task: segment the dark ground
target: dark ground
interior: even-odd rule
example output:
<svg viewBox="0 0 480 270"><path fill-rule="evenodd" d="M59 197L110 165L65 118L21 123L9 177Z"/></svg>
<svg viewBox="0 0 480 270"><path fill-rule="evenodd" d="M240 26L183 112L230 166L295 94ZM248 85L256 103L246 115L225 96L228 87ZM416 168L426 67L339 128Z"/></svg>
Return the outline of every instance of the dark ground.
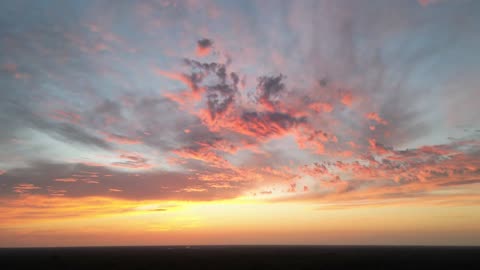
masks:
<svg viewBox="0 0 480 270"><path fill-rule="evenodd" d="M480 247L421 247L339 246L194 246L190 247L100 247L78 248L40 248L0 249L0 269L6 270L17 269L188 269L323 269L480 269Z"/></svg>

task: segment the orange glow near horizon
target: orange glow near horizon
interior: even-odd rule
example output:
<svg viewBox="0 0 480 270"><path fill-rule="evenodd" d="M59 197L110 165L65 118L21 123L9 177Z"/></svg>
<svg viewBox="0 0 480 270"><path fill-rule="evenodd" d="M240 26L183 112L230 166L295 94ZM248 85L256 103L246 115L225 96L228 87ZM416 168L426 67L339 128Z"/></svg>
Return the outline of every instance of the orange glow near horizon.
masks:
<svg viewBox="0 0 480 270"><path fill-rule="evenodd" d="M0 240L2 246L78 246L133 245L215 245L238 244L288 244L297 245L326 244L364 244L368 245L389 244L448 245L474 245L479 239L471 235L480 235L480 215L470 215L479 212L480 207L471 204L446 206L434 201L414 201L415 207L407 202L402 202L384 205L371 205L331 209L326 205L309 202L271 202L259 201L251 198L206 202L162 201L131 201L103 198L86 198L74 201L62 198L48 198L31 196L17 202L15 207L1 207L2 213L10 218L0 220Z"/></svg>

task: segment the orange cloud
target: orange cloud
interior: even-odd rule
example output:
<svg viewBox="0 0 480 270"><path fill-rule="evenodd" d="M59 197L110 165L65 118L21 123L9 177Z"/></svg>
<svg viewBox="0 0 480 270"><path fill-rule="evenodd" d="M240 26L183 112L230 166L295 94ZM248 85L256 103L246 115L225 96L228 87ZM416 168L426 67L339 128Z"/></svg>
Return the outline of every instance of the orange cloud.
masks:
<svg viewBox="0 0 480 270"><path fill-rule="evenodd" d="M241 116L230 123L228 127L232 130L242 134L261 138L263 137L280 136L284 135L295 128L303 125L306 121L304 117L298 118L292 117L291 115L283 113L268 113L246 112Z"/></svg>
<svg viewBox="0 0 480 270"><path fill-rule="evenodd" d="M353 102L353 97L352 93L348 91L349 92L345 92L341 94L341 103L345 105L346 106L351 106Z"/></svg>
<svg viewBox="0 0 480 270"><path fill-rule="evenodd" d="M374 112L371 112L366 115L366 117L367 119L375 121L380 124L385 125L389 124L387 123L389 122L381 118L378 114Z"/></svg>

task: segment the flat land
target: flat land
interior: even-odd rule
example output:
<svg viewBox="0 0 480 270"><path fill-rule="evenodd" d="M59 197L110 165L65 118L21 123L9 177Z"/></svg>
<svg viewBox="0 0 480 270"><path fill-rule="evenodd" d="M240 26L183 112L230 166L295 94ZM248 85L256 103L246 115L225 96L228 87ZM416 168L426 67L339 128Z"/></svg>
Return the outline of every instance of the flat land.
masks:
<svg viewBox="0 0 480 270"><path fill-rule="evenodd" d="M422 247L358 246L162 246L160 247L92 247L70 248L16 248L0 249L0 269L6 270L15 269L150 269L298 269L434 269L480 269L480 247Z"/></svg>

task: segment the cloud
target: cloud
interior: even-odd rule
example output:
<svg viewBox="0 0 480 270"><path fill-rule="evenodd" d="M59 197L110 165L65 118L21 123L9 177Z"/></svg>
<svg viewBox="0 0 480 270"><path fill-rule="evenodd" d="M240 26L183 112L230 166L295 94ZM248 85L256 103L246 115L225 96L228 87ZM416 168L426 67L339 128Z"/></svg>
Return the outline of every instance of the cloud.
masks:
<svg viewBox="0 0 480 270"><path fill-rule="evenodd" d="M389 122L381 118L378 114L374 112L371 112L366 115L366 117L367 119L372 120L378 123L383 125L387 125L388 123Z"/></svg>
<svg viewBox="0 0 480 270"><path fill-rule="evenodd" d="M40 132L46 134L55 139L69 143L81 144L81 145L106 149L110 149L112 148L110 144L99 137L89 129L83 128L72 118L67 121L63 119L56 119L46 118L40 113L32 111L32 109L26 107L26 104L21 104L14 102L8 103L8 99L3 111L5 116L12 116L12 117L8 125L14 129L19 130L27 128L31 128Z"/></svg>
<svg viewBox="0 0 480 270"><path fill-rule="evenodd" d="M73 178L58 178L56 179L53 180L57 182L72 183L77 182L77 179Z"/></svg>
<svg viewBox="0 0 480 270"><path fill-rule="evenodd" d="M403 198L437 196L432 191L440 190L446 187L469 185L480 183L480 164L478 160L478 141L460 141L454 143L399 151L391 150L383 154L383 158L365 157L362 161L345 162L339 161L332 163L327 161L303 167L302 172L323 182L315 191L313 196L327 200L355 200L359 199L380 200L385 200ZM336 174L348 175L348 181L342 180ZM334 192L328 191L328 188L333 188Z"/></svg>
<svg viewBox="0 0 480 270"><path fill-rule="evenodd" d="M325 150L325 144L331 142L329 143L334 143L338 142L338 138L334 135L326 133L325 131L319 130L311 130L310 131L311 127L309 127L299 131L297 135L297 142L300 148L305 149L312 149L319 154L323 154Z"/></svg>
<svg viewBox="0 0 480 270"><path fill-rule="evenodd" d="M283 135L292 129L307 122L305 117L297 118L285 113L273 112L274 113L268 112L263 113L255 112L244 112L241 117L233 128L236 131L243 134L262 138L263 137L269 137L273 135Z"/></svg>
<svg viewBox="0 0 480 270"><path fill-rule="evenodd" d="M112 149L111 145L97 136L90 134L78 127L67 123L62 123L54 124L46 123L43 127L38 121L35 125L51 135L56 138L62 140L66 142L75 142L90 146L93 146L106 149Z"/></svg>
<svg viewBox="0 0 480 270"><path fill-rule="evenodd" d="M175 73L166 71L156 68L155 67L154 71L156 74L164 76L170 79L171 79L184 83L188 88L189 89L193 91L197 91L199 90L198 83L199 83L203 80L203 76L199 73L192 73L191 75L187 75L179 73Z"/></svg>
<svg viewBox="0 0 480 270"><path fill-rule="evenodd" d="M192 188L185 188L181 191L190 192L188 193L193 192L205 192L208 190L204 188L190 187Z"/></svg>
<svg viewBox="0 0 480 270"><path fill-rule="evenodd" d="M115 143L120 144L128 144L126 145L135 144L140 144L143 142L140 140L117 134L107 133L105 135L105 139L106 141Z"/></svg>
<svg viewBox="0 0 480 270"><path fill-rule="evenodd" d="M212 48L214 42L209 39L204 38L197 41L197 45L196 52L197 56L204 57L202 56L206 56L211 53L210 52Z"/></svg>
<svg viewBox="0 0 480 270"><path fill-rule="evenodd" d="M201 89L205 89L206 100L210 121L214 122L217 117L226 113L235 102L235 97L238 93L239 76L234 72L229 72L225 64L217 63L202 63L194 60L184 59L184 64L191 68L191 73L186 77L193 78L202 78L196 81L196 88L201 86L197 85L201 83L205 80L209 80L209 83L202 85ZM196 90L193 87L192 90Z"/></svg>
<svg viewBox="0 0 480 270"><path fill-rule="evenodd" d="M13 78L18 79L25 79L29 78L29 75L18 71L18 66L14 63L8 62L4 64L0 71L6 72L7 73L13 76Z"/></svg>
<svg viewBox="0 0 480 270"><path fill-rule="evenodd" d="M375 141L377 140L373 139L368 139L368 141L370 145L370 147L373 153L380 155L384 155L389 153L391 151L388 149L382 144Z"/></svg>
<svg viewBox="0 0 480 270"><path fill-rule="evenodd" d="M341 103L345 105L346 106L351 106L353 102L353 97L351 92L345 92L341 94Z"/></svg>
<svg viewBox="0 0 480 270"><path fill-rule="evenodd" d="M241 94L235 86L240 76L235 72L228 87L227 65L216 63L206 63L185 59L185 65L191 69L190 74L200 73L202 79L196 87L206 90L196 101L198 111L188 111L201 119L203 124L212 132L222 137L222 141L228 142L238 150L245 146L237 141L239 134L253 139L255 145L262 145L272 139L292 134L300 148L316 154L349 159L358 159L351 162L336 161L333 168L318 162L312 167L306 167L301 170L304 175L320 179L321 192L314 186L307 188L309 196L330 196L329 194L359 193L362 189L374 190L376 185L379 189L389 174L386 169L394 163L391 159L399 153L393 147L383 141L389 142L390 131L387 126L390 122L381 117L379 113L373 112L366 103L371 101L364 97L355 98L358 104L353 105L355 89L334 81L318 85L325 96L317 97L314 92L288 90L284 81L286 77L282 75L274 76L259 76L257 85L254 92L247 92L247 97L255 97L251 99L242 99ZM229 151L221 151L214 143L200 144L196 146L176 149L174 153L182 158L201 161L206 165L240 172L243 168L234 166L223 157L235 153L239 150ZM414 115L403 114L392 115L393 109L386 107L379 111L387 112L386 118L399 125ZM362 118L372 121L382 126L367 125L363 128L372 131L373 137L368 138L366 133L355 131L354 123L362 123ZM335 102L345 105L348 109L333 110ZM395 183L401 183L403 178L399 177L389 179ZM329 131L333 128L342 135L338 137ZM340 178L339 172L347 173L346 179ZM421 177L428 177L423 173L415 172ZM401 173L409 178L412 173ZM297 104L305 104L306 106L293 107ZM288 176L282 176L278 178L287 180ZM361 177L368 185L362 185ZM209 176L203 176L204 179L213 179ZM434 151L425 147L423 151ZM294 191L291 186L285 190ZM216 99L223 94L224 99ZM406 164L396 165L405 168ZM320 125L328 131L320 129ZM217 175L223 180L224 176ZM417 170L411 167L412 172Z"/></svg>
<svg viewBox="0 0 480 270"><path fill-rule="evenodd" d="M441 1L439 0L418 0L418 2L420 5L424 7L435 4Z"/></svg>
<svg viewBox="0 0 480 270"><path fill-rule="evenodd" d="M302 171L306 174L314 177L329 176L331 175L328 169L324 164L315 163L310 166L306 166L306 165L302 167Z"/></svg>
<svg viewBox="0 0 480 270"><path fill-rule="evenodd" d="M208 166L222 167L223 168L229 167L229 165L228 161L212 151L207 148L194 149L190 148L186 148L182 149L174 150L173 153L183 158L197 160L205 162Z"/></svg>
<svg viewBox="0 0 480 270"><path fill-rule="evenodd" d="M112 162L111 165L115 167L127 168L132 169L149 169L153 167L153 165L149 164L147 159L140 154L138 153L121 153L119 157L120 159L124 159L125 161L116 162Z"/></svg>
<svg viewBox="0 0 480 270"><path fill-rule="evenodd" d="M217 132L221 129L227 129L237 133L258 138L267 137L274 134L281 135L286 134L287 131L300 124L306 123L306 117L296 117L291 115L287 112L278 112L273 107L275 99L279 98L277 95L284 90L285 87L282 81L283 75L271 77L259 77L257 89L257 99L259 103L265 105L272 112L259 112L252 110L248 110L241 105L238 99L240 94L238 88L240 74L228 70L227 65L220 63L203 63L193 60L185 59L184 62L190 69L190 75L184 75L191 78L195 74L202 74L198 83L192 90L197 88L204 89L203 96L196 99L197 103L204 100L206 109L190 112L200 117L205 125L209 127L213 132ZM176 101L184 105L183 100L177 96L172 95ZM180 94L186 97L185 93Z"/></svg>
<svg viewBox="0 0 480 270"><path fill-rule="evenodd" d="M13 168L6 174L0 176L0 180L3 185L0 189L0 198L8 198L20 194L30 193L45 196L49 196L56 192L62 191L63 197L69 198L98 197L112 197L133 200L163 199L168 200L208 200L232 198L237 197L251 187L252 182L238 174L233 179L231 174L227 175L225 179L216 181L217 185L213 185L208 181L201 180L202 177L216 172L204 167L199 167L197 173L154 170L143 171L139 173L132 173L131 171L117 170L113 167L90 166L78 163L71 164L67 163L54 163L38 162L22 168ZM131 166L135 167L142 162L141 158L129 154L125 155L127 167ZM71 184L63 182L52 181L52 179L65 179L76 178L76 182ZM206 189L201 192L191 192L193 189ZM36 179L30 183L26 183L24 179ZM121 190L122 192L109 191L110 189Z"/></svg>
<svg viewBox="0 0 480 270"><path fill-rule="evenodd" d="M25 193L29 193L36 190L41 189L40 187L33 185L35 184L27 183L21 183L23 184L19 184L13 187L13 191L17 193L23 194Z"/></svg>
<svg viewBox="0 0 480 270"><path fill-rule="evenodd" d="M318 113L325 112L325 113L329 113L333 111L333 107L331 104L327 103L317 102L315 102L308 105L308 107L314 111Z"/></svg>
<svg viewBox="0 0 480 270"><path fill-rule="evenodd" d="M163 212L168 211L168 209L162 208L158 208L150 210L151 211L159 212Z"/></svg>
<svg viewBox="0 0 480 270"><path fill-rule="evenodd" d="M281 79L285 78L281 73L280 75L271 77L263 76L258 78L257 93L260 104L264 105L268 110L273 111L276 102L279 98L280 93L285 90L285 86Z"/></svg>
<svg viewBox="0 0 480 270"><path fill-rule="evenodd" d="M230 109L234 102L235 96L237 93L237 88L238 78L235 73L231 73L231 77L233 81L232 85L226 84L224 78L221 80L224 81L220 84L209 86L207 90L207 103L210 116L211 120L214 121L218 115L222 115L226 113Z"/></svg>
<svg viewBox="0 0 480 270"><path fill-rule="evenodd" d="M82 120L82 119L81 115L77 114L78 113L64 111L60 110L55 110L51 115L51 117L57 120L61 121L65 121L69 122L73 124L79 124Z"/></svg>

